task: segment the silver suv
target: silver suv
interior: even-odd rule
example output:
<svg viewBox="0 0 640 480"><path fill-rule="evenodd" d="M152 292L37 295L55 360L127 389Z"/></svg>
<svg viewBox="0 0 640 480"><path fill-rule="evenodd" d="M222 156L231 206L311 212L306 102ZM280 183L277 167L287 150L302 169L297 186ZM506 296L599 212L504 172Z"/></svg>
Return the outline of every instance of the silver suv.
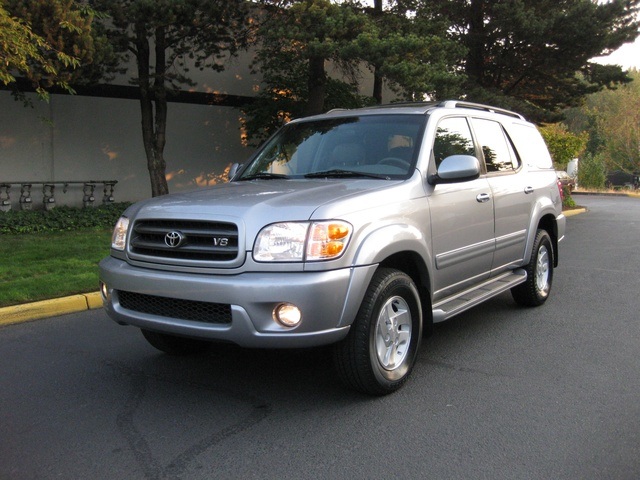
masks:
<svg viewBox="0 0 640 480"><path fill-rule="evenodd" d="M413 368L423 335L438 323L509 289L518 305L541 306L549 295L565 225L557 179L547 148L535 127L518 114L483 105L448 100L440 103L400 104L357 110L341 110L290 122L265 143L245 165L234 165L229 183L189 193L155 198L132 205L116 224L110 256L100 263L101 288L107 313L118 323L138 326L151 345L172 355L198 352L214 341L232 342L245 347L288 348L334 344L334 361L339 377L352 388L379 396L399 389Z"/></svg>

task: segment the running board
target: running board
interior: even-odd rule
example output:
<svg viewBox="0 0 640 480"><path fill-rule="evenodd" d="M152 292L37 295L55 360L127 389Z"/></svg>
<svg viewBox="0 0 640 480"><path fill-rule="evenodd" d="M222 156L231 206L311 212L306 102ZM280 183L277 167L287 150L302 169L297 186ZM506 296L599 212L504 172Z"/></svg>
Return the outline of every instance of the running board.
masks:
<svg viewBox="0 0 640 480"><path fill-rule="evenodd" d="M446 298L438 302L433 305L433 322L438 323L444 321L493 297L513 287L526 281L527 277L526 271L522 269L517 269L488 280L479 285L467 290Z"/></svg>

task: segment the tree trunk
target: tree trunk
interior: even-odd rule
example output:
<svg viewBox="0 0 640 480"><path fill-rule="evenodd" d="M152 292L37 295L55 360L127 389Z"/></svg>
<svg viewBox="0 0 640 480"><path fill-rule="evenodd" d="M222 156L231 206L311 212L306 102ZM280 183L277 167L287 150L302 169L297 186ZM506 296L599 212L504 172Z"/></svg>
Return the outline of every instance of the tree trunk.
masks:
<svg viewBox="0 0 640 480"><path fill-rule="evenodd" d="M163 157L165 139L166 117L167 110L166 103L166 96L164 86L164 75L157 75L152 89L150 73L150 49L146 33L144 22L136 22L136 49L140 98L142 133L151 185L152 197L168 194L168 187L166 179L166 164ZM156 57L161 47L164 52L164 35L160 39L156 38ZM164 67L164 54L163 52L161 59ZM162 88L158 88L159 81L163 83ZM159 62L158 58L156 58L156 69ZM154 117L154 102L155 104L155 120Z"/></svg>
<svg viewBox="0 0 640 480"><path fill-rule="evenodd" d="M485 0L472 0L470 8L468 44L468 50L466 66L466 72L469 77L479 85L484 85L485 53L485 28L484 26Z"/></svg>
<svg viewBox="0 0 640 480"><path fill-rule="evenodd" d="M307 116L323 113L325 101L327 79L325 69L325 59L322 57L311 57L309 60L309 67L308 88L309 92L307 105L305 109L304 115Z"/></svg>
<svg viewBox="0 0 640 480"><path fill-rule="evenodd" d="M374 73L374 79L373 90L372 95L375 100L376 104L382 104L383 98L382 99L383 79L380 73L380 65L373 65ZM383 12L383 4L382 0L374 0L374 16L381 17Z"/></svg>
<svg viewBox="0 0 640 480"><path fill-rule="evenodd" d="M167 106L167 101L165 77L166 71L166 52L165 27L156 27L155 44L155 56L156 62L154 86L155 102L155 119L154 142L155 159L153 176L157 177L156 190L155 196L169 194L166 176L166 163L164 157L164 150L166 142Z"/></svg>
<svg viewBox="0 0 640 480"><path fill-rule="evenodd" d="M380 67L376 65L374 67L374 73L373 96L374 100L375 98L375 103L379 105L383 102L382 92L383 86L383 79L379 71Z"/></svg>

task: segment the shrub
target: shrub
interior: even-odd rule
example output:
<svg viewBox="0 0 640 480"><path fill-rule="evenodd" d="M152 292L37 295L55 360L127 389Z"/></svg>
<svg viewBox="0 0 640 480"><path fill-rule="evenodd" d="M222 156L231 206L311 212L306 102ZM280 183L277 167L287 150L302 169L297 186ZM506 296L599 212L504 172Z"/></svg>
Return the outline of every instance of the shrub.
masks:
<svg viewBox="0 0 640 480"><path fill-rule="evenodd" d="M121 214L131 204L124 202L98 206L94 208L75 208L64 206L59 206L50 211L42 210L12 210L8 212L0 212L0 234L28 234L40 232L51 232L75 230L85 228L112 228Z"/></svg>
<svg viewBox="0 0 640 480"><path fill-rule="evenodd" d="M586 154L580 161L578 171L578 184L580 188L593 189L605 189L606 175L605 163L601 154L591 155L593 154Z"/></svg>
<svg viewBox="0 0 640 480"><path fill-rule="evenodd" d="M540 131L544 139L547 144L555 165L558 170L566 170L568 164L572 159L577 158L584 152L588 139L588 135L585 131L577 135L570 132L564 124L550 124L540 128Z"/></svg>
<svg viewBox="0 0 640 480"><path fill-rule="evenodd" d="M563 208L574 208L577 206L574 200L571 195L571 190L568 186L564 186L562 187L563 193Z"/></svg>

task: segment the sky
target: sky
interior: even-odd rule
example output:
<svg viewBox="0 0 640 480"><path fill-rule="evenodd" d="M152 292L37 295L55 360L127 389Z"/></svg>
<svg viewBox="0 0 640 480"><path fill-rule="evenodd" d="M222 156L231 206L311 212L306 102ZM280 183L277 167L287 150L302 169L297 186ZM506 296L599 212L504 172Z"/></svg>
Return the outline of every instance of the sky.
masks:
<svg viewBox="0 0 640 480"><path fill-rule="evenodd" d="M640 70L640 36L634 43L626 44L607 57L597 57L594 61L603 64L614 64L622 66L626 70L633 68Z"/></svg>

